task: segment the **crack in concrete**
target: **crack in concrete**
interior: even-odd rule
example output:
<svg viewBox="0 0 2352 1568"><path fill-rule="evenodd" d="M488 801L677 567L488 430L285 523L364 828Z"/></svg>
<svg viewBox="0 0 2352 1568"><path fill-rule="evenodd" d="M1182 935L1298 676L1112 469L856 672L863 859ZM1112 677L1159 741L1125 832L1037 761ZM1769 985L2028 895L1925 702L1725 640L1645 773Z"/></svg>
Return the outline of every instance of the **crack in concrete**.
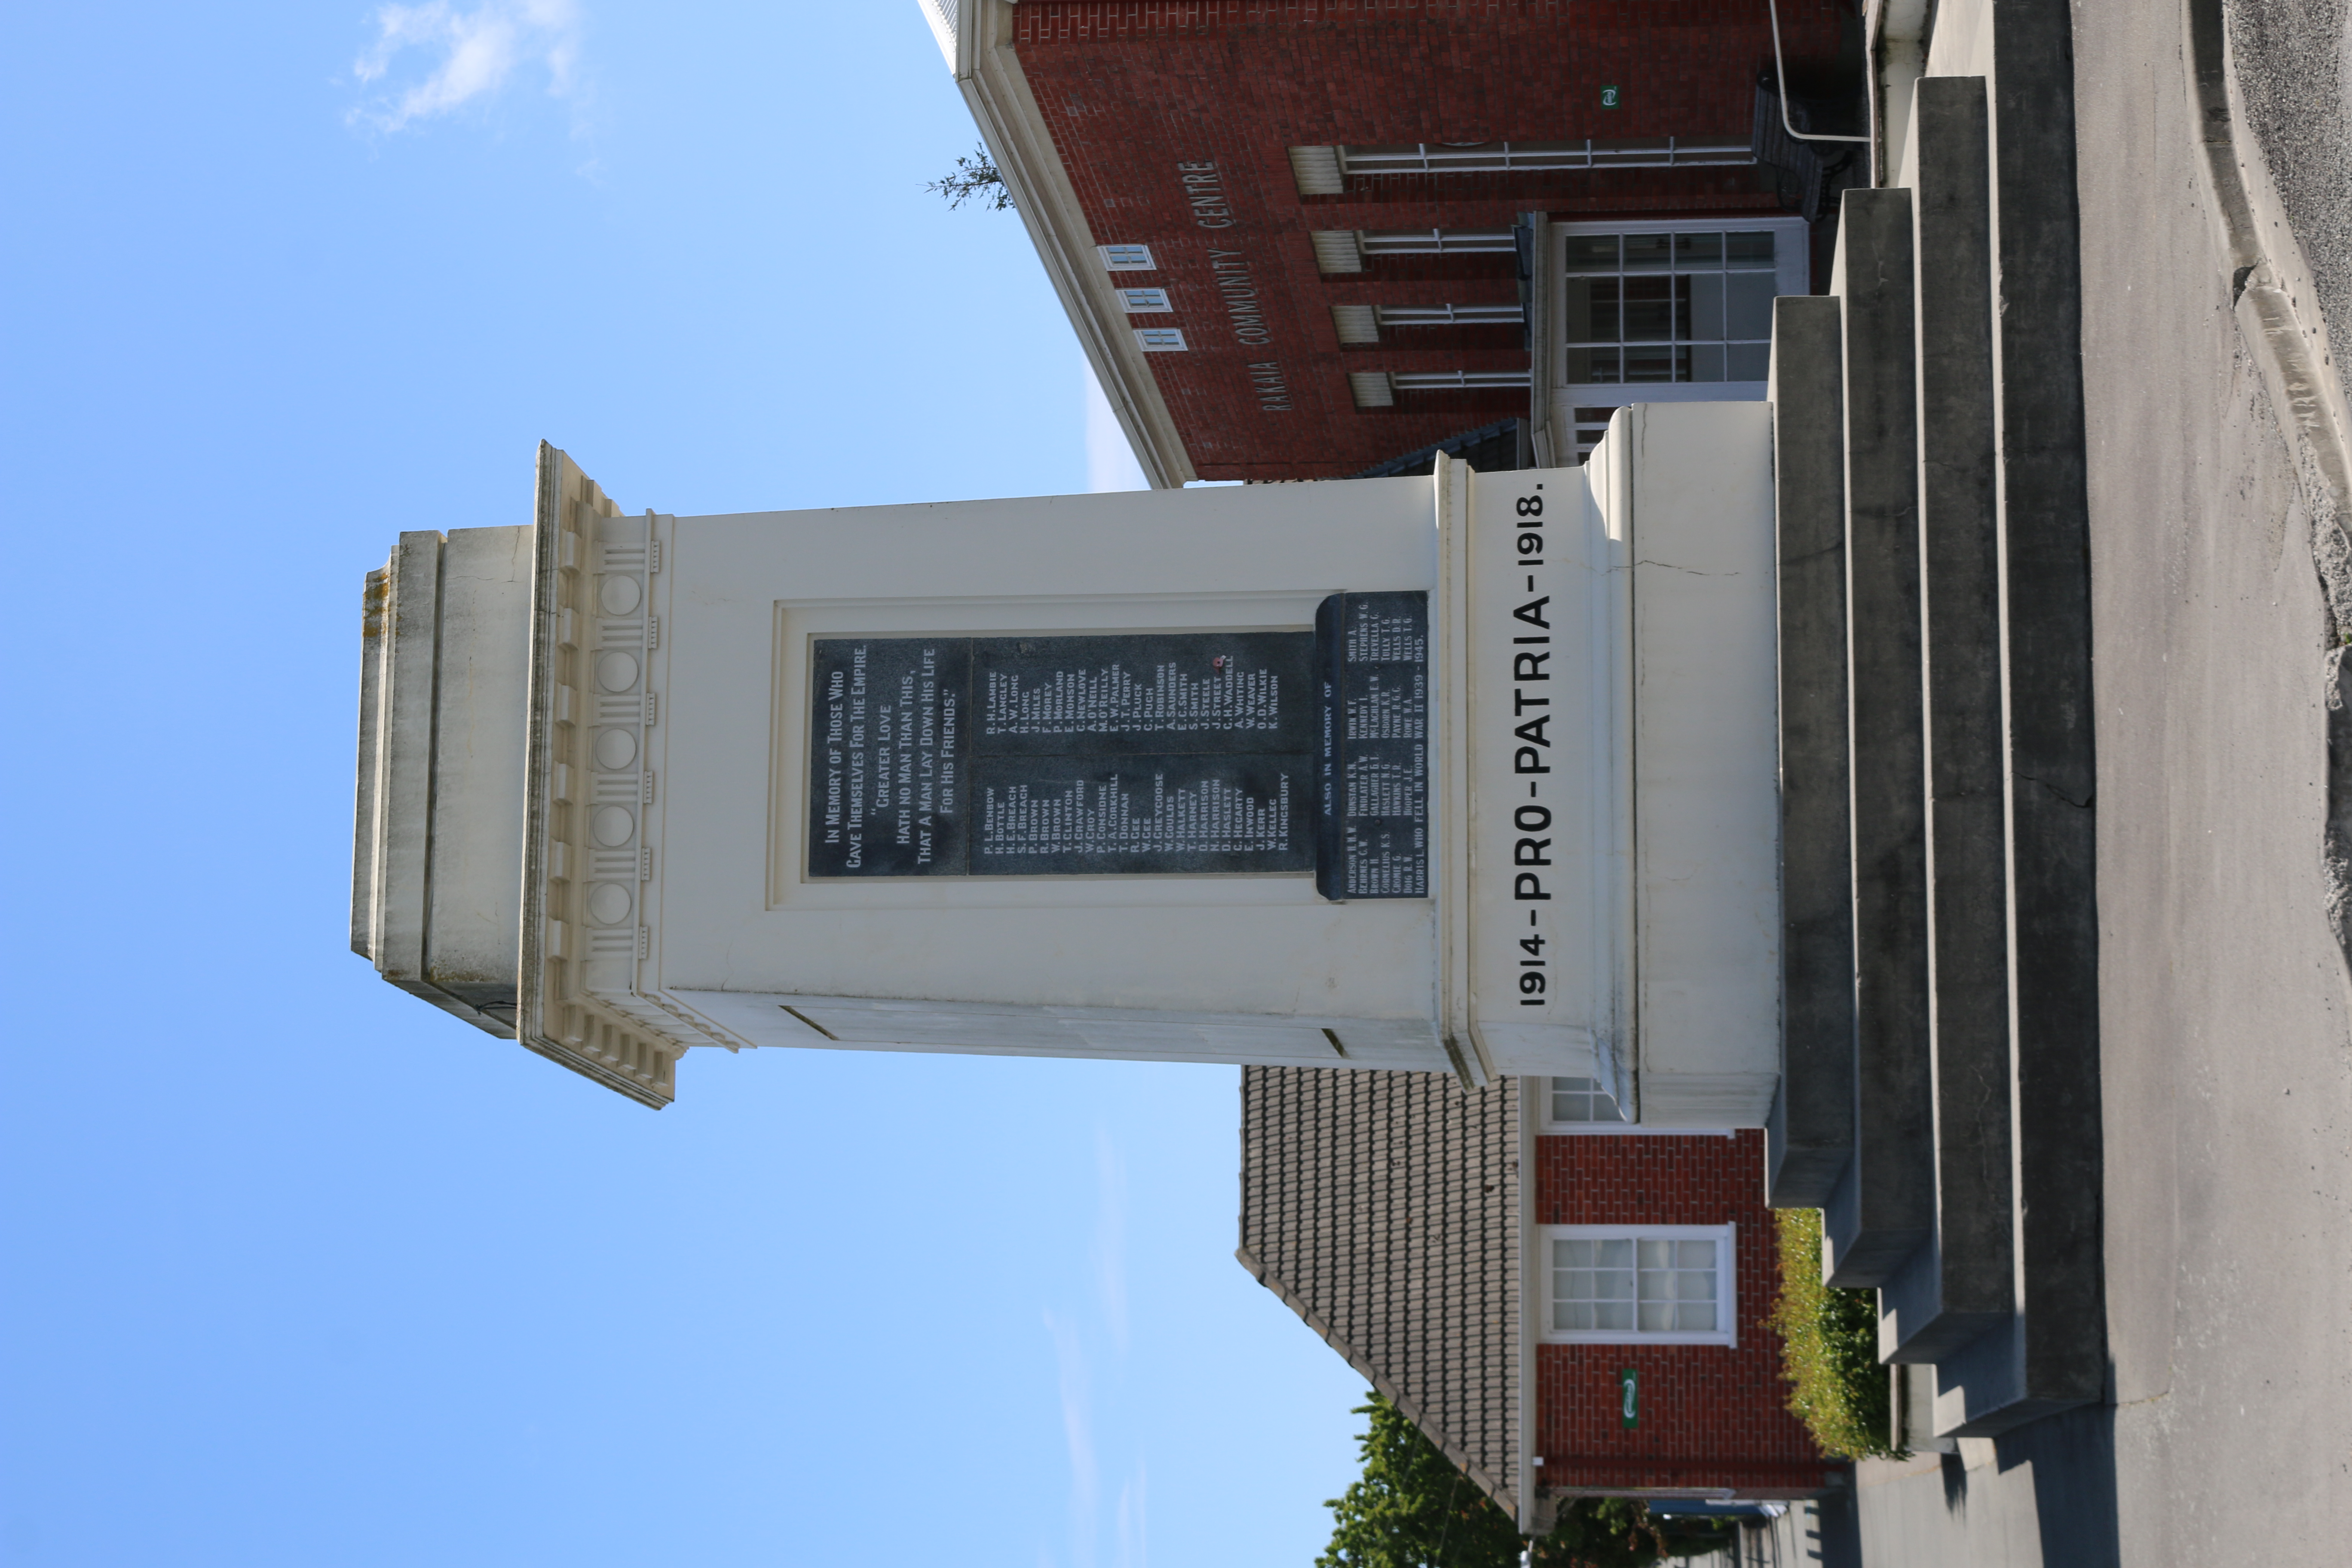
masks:
<svg viewBox="0 0 2352 1568"><path fill-rule="evenodd" d="M2090 810L2095 799L2095 790L2079 800L2048 781L2029 774L2020 773L2015 776L2024 782L2033 784L2069 805L2080 809Z"/></svg>

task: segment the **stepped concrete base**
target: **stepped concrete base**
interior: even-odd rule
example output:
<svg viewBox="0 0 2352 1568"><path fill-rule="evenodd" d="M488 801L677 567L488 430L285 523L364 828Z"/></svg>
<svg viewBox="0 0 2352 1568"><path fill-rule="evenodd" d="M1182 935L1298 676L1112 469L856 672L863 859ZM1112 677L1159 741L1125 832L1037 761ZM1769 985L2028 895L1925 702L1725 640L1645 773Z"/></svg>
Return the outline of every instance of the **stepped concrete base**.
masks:
<svg viewBox="0 0 2352 1568"><path fill-rule="evenodd" d="M1787 865L1790 1014L1806 1031L1787 1040L1770 1186L1775 1203L1819 1203L1828 1283L1880 1290L1882 1359L1927 1370L1911 1422L1942 1437L1989 1436L2102 1396L2105 1369L2096 915L2087 561L2069 10L2062 0L1987 0L1974 56L1988 74L1916 79L1898 187L1845 194L1832 284L1839 311L1835 393L1843 432L1843 603L1823 591L1821 512L1836 494L1808 445L1825 421L1832 377L1812 369L1814 317L1784 309L1776 420L1783 474L1783 623L1784 753L1808 794L1782 821L1799 858ZM1850 1054L1825 1029L1843 1003L1820 971L1832 946L1817 926L1839 924L1822 883L1838 858L1822 841L1826 693L1845 693L1853 1027ZM1852 1093L1852 1156L1837 1165L1837 1095ZM1822 635L1833 607L1843 614L1843 647Z"/></svg>

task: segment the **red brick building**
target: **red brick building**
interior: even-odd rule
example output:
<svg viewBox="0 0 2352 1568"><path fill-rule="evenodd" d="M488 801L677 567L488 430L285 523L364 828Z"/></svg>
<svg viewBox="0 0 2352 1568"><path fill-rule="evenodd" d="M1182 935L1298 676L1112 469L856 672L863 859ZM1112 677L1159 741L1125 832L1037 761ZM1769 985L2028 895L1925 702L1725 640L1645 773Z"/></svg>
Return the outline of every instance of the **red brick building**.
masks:
<svg viewBox="0 0 2352 1568"><path fill-rule="evenodd" d="M1109 398L1151 480L1343 477L1503 421L1523 421L1524 458L1575 462L1608 409L1626 401L1760 395L1770 296L1811 289L1808 216L1823 194L1819 149L1781 135L1768 0L923 0L961 88ZM1790 82L1828 82L1856 29L1843 0L1777 0Z"/></svg>
<svg viewBox="0 0 2352 1568"><path fill-rule="evenodd" d="M1823 1457L1786 1406L1779 1342L1765 1323L1779 1286L1773 1226L1760 1193L1761 1132L1675 1134L1630 1129L1590 1080L1514 1079L1468 1092L1447 1076L1252 1067L1244 1070L1241 1260L1532 1533L1549 1529L1559 1500L1581 1494L1780 1499L1821 1495L1847 1484L1844 1464Z"/></svg>
<svg viewBox="0 0 2352 1568"><path fill-rule="evenodd" d="M1765 1324L1780 1286L1773 1220L1761 1192L1762 1131L1748 1130L1726 1135L1538 1135L1534 1203L1538 1242L1556 1256L1541 1258L1548 1317L1538 1328L1538 1431L1544 1481L1553 1487L1601 1490L1734 1486L1748 1495L1781 1497L1820 1489L1825 1461L1800 1422L1787 1411L1778 1339ZM1578 1310L1566 1246L1589 1237L1595 1268L1609 1237L1627 1252L1641 1289L1645 1249L1702 1247L1727 1329L1718 1335L1675 1333L1633 1342L1604 1331L1580 1334L1559 1322ZM1629 1427L1612 1399L1628 1370L1637 1377L1642 1420ZM1657 1306L1635 1300L1633 1316Z"/></svg>

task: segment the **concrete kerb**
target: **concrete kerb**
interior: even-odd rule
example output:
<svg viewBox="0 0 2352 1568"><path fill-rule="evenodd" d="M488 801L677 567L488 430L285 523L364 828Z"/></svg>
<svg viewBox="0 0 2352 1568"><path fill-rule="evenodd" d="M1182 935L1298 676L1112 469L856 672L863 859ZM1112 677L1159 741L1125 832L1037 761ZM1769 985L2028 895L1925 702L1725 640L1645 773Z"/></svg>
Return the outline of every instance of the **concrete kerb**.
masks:
<svg viewBox="0 0 2352 1568"><path fill-rule="evenodd" d="M2321 664L2328 712L2328 827L2323 851L2327 919L2352 983L2352 673L2345 656L2352 647L2352 421L2307 263L2240 99L2222 0L2185 0L2188 87L2202 138L2202 160L2219 244L2231 268L2236 324L2257 366L2295 463L2312 520L2314 558L2334 625Z"/></svg>

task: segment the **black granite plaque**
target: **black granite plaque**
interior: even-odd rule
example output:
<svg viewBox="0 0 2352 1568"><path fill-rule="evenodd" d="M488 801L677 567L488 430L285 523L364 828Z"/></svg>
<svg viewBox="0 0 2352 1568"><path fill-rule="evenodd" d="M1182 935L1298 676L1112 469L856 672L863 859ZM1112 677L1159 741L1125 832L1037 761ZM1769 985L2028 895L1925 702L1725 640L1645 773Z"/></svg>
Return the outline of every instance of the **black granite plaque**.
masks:
<svg viewBox="0 0 2352 1568"><path fill-rule="evenodd" d="M1317 721L1315 637L1303 631L1065 637L823 639L813 644L808 874L814 878L1308 871L1317 860L1310 751Z"/></svg>
<svg viewBox="0 0 2352 1568"><path fill-rule="evenodd" d="M814 647L808 858L809 874L815 877L953 875L966 871L969 770L970 638L820 640Z"/></svg>
<svg viewBox="0 0 2352 1568"><path fill-rule="evenodd" d="M1427 810L1428 749L1427 598L1423 593L1333 595L1318 609L1318 716L1316 759L1318 813L1318 886L1323 896L1335 900L1427 897L1428 837Z"/></svg>
<svg viewBox="0 0 2352 1568"><path fill-rule="evenodd" d="M1301 631L978 638L971 641L974 739L981 755L1119 755L1141 753L1306 752L1316 723L1312 682L1313 637Z"/></svg>
<svg viewBox="0 0 2352 1568"><path fill-rule="evenodd" d="M1084 874L1301 872L1312 869L1316 859L1307 755L1229 752L1107 757L990 757L979 761L974 786L971 870L976 874Z"/></svg>

